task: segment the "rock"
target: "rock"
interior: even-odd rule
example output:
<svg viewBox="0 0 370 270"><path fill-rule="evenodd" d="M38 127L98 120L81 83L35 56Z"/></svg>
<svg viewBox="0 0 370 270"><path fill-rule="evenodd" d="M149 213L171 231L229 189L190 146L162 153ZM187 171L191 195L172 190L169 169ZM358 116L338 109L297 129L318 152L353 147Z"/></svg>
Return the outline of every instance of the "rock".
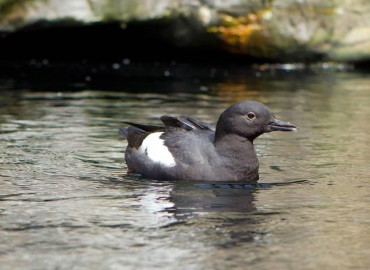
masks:
<svg viewBox="0 0 370 270"><path fill-rule="evenodd" d="M220 48L230 53L281 61L312 61L316 60L353 61L370 60L370 0L333 0L329 1L313 0L202 0L189 0L185 1L171 0L138 0L132 1L110 0L75 0L71 1L49 0L0 0L0 32L14 32L23 29L62 26L68 27L77 25L104 24L114 22L119 23L123 28L128 24L139 22L156 25L160 21L159 27L152 27L159 34L177 46L202 46Z"/></svg>

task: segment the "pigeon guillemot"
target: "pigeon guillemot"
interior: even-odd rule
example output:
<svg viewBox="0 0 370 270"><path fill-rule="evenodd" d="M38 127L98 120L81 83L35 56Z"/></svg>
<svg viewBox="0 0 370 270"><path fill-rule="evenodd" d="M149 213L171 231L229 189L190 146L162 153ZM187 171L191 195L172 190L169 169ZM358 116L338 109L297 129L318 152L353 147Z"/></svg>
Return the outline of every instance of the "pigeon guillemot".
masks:
<svg viewBox="0 0 370 270"><path fill-rule="evenodd" d="M256 101L242 101L228 107L220 116L215 128L193 118L186 116L174 117L165 115L160 118L165 126L138 124L124 121L131 126L127 128L120 128L120 134L129 141L124 155L129 172L137 173L152 179L163 180L195 180L218 181L257 181L259 177L258 172L259 165L257 156L254 149L253 140L263 133L274 131L296 131L298 127L288 122L277 120L266 106Z"/></svg>

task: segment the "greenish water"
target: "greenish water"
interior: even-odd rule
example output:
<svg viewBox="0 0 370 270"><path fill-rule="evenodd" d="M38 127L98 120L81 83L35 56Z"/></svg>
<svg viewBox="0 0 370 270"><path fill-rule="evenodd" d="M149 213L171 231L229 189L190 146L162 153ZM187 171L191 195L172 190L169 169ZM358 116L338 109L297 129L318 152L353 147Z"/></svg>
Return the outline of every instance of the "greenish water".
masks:
<svg viewBox="0 0 370 270"><path fill-rule="evenodd" d="M370 176L369 155L370 78L368 74L350 72L256 71L228 70L222 72L223 76L213 77L214 70L194 70L190 77L178 75L170 79L122 79L118 85L108 81L98 86L83 84L74 87L50 84L42 87L29 86L15 81L2 80L0 95L0 264L2 269L370 269ZM125 176L124 151L126 143L117 135L121 120L126 120L153 123L163 114L187 114L208 122L215 122L220 112L231 103L246 99L259 101L267 104L278 118L297 124L300 128L299 133L272 133L261 136L255 143L260 161L261 184L257 186L183 182L164 182Z"/></svg>

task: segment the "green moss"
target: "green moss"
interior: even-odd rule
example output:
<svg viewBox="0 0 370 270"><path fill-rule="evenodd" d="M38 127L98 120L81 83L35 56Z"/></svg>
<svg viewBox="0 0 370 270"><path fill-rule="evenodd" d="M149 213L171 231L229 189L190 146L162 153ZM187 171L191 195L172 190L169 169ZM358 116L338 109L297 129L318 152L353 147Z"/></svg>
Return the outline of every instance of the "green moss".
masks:
<svg viewBox="0 0 370 270"><path fill-rule="evenodd" d="M50 0L0 0L0 24L4 29L13 30L23 24L25 15L28 11L30 6L37 4L43 4L41 3L47 4Z"/></svg>
<svg viewBox="0 0 370 270"><path fill-rule="evenodd" d="M93 2L89 1L92 12L97 16L102 18L102 21L106 22L123 20L134 17L133 15L139 13L140 4L135 1L107 0L103 0L98 2Z"/></svg>
<svg viewBox="0 0 370 270"><path fill-rule="evenodd" d="M0 17L2 17L6 14L13 9L13 7L19 3L19 0L0 0Z"/></svg>

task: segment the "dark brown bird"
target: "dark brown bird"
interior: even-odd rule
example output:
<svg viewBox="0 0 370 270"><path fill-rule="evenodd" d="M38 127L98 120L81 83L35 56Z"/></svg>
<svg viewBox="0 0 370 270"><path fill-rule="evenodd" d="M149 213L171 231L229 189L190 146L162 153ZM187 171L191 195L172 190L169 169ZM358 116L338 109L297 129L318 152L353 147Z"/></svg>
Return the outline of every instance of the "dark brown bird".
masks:
<svg viewBox="0 0 370 270"><path fill-rule="evenodd" d="M125 154L125 158L129 171L140 174L148 178L160 180L195 180L218 181L258 181L259 162L253 144L254 139L264 133L274 131L296 131L298 127L288 122L277 120L266 106L256 101L242 101L230 106L220 115L216 128L187 116L176 117L166 116L161 117L164 126L138 124L129 122L124 122L131 126L127 128L120 128L120 134L129 141Z"/></svg>

